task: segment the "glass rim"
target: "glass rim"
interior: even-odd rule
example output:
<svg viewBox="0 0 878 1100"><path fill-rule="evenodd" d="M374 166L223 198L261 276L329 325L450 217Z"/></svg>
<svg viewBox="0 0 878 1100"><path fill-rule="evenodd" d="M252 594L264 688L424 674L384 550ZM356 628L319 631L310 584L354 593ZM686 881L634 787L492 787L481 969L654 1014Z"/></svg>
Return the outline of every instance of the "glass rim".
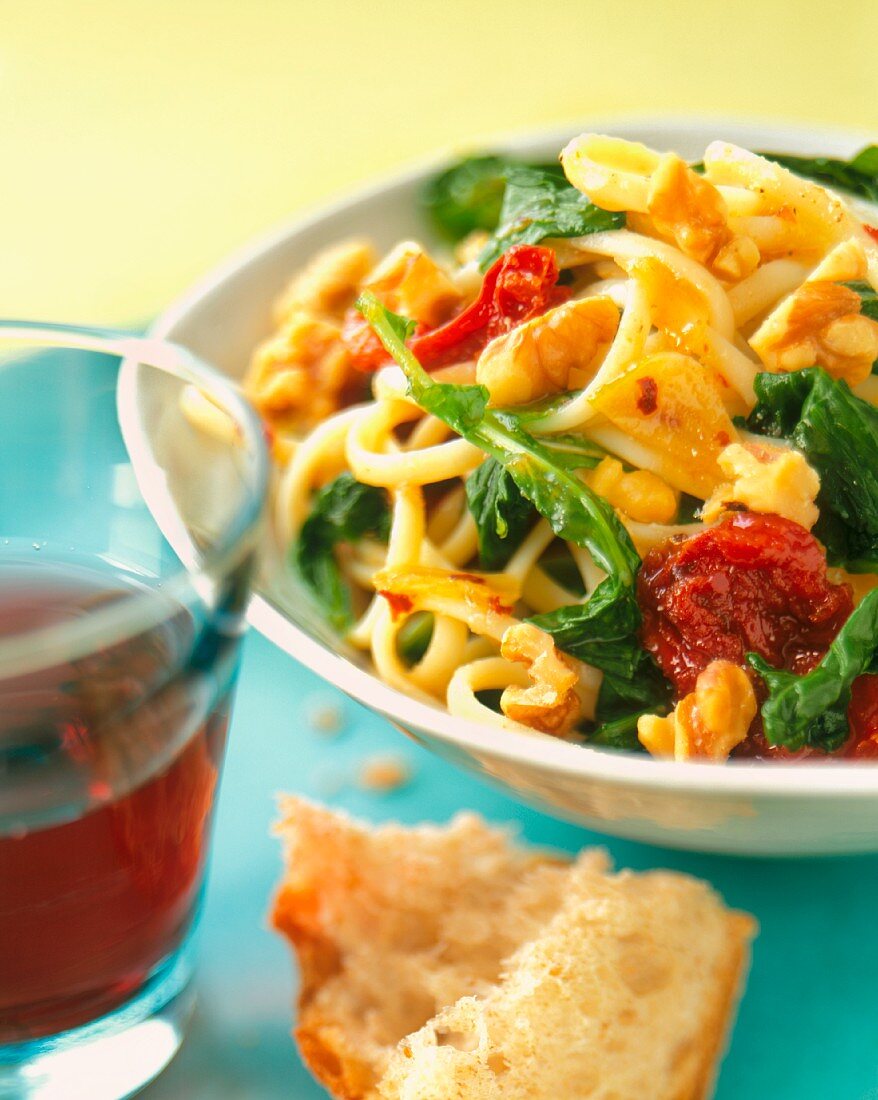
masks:
<svg viewBox="0 0 878 1100"><path fill-rule="evenodd" d="M135 336L123 331L74 325L0 319L0 353L17 350L35 352L53 349L98 353L166 373L204 392L230 416L241 435L241 443L252 474L252 485L245 486L243 502L202 552L189 565L161 525L142 489L129 438L122 423L123 412L118 381L116 387L116 408L126 452L134 470L142 501L178 559L176 568L162 583L160 601L152 590L132 586L122 596L73 620L0 638L0 681L24 675L87 655L96 648L111 645L143 631L167 618L169 601L187 605L193 592L203 599L217 580L227 575L248 554L254 551L267 496L270 468L265 432L260 416L232 381L183 346L162 339ZM1 370L21 359L0 362ZM133 413L133 394L125 398Z"/></svg>

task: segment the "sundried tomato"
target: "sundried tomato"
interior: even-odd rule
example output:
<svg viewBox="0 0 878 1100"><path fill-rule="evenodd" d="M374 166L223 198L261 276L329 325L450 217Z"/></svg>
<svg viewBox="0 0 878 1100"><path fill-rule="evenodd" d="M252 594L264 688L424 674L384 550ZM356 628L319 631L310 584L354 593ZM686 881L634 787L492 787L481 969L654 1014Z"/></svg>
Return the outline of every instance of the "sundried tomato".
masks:
<svg viewBox="0 0 878 1100"><path fill-rule="evenodd" d="M765 737L761 716L757 714L749 730L747 739L732 750L731 756L735 758L764 759L771 759L789 762L801 760L817 756L825 759L827 754L819 750L808 747L793 751L781 745L770 744Z"/></svg>
<svg viewBox="0 0 878 1100"><path fill-rule="evenodd" d="M851 737L841 751L842 755L862 759L878 759L878 675L862 675L854 681L848 715L851 732Z"/></svg>
<svg viewBox="0 0 878 1100"><path fill-rule="evenodd" d="M638 599L643 612L643 641L681 697L694 689L696 677L710 661L722 658L748 669L746 654L754 651L775 667L801 673L809 671L821 658L853 608L850 588L827 581L825 553L810 533L801 526L778 515L739 513L692 537L671 540L647 554L638 580ZM754 685L761 688L761 681L754 675Z"/></svg>
<svg viewBox="0 0 878 1100"><path fill-rule="evenodd" d="M342 325L342 339L351 357L351 362L355 369L364 373L374 372L390 361L386 350L375 332L357 309L351 308L345 314Z"/></svg>
<svg viewBox="0 0 878 1100"><path fill-rule="evenodd" d="M485 274L478 297L466 309L438 328L418 332L407 344L423 366L430 368L474 358L489 341L566 300L570 293L569 288L557 286L559 271L554 252L548 248L530 245L518 245L511 248L493 264ZM373 371L388 361L388 356L376 335L357 311L351 310L345 318L342 337L351 353L353 365L359 370Z"/></svg>

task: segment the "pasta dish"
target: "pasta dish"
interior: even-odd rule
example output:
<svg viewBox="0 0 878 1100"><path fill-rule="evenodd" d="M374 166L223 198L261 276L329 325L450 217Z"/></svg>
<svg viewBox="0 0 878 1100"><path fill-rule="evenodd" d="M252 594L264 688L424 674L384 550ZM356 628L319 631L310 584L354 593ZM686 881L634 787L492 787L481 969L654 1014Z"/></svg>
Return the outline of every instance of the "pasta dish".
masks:
<svg viewBox="0 0 878 1100"><path fill-rule="evenodd" d="M348 644L369 653L377 675L395 688L461 716L501 727L678 759L878 757L878 376L878 237L862 199L878 199L878 147L869 147L851 161L760 155L718 140L697 164L613 137L585 134L568 143L557 164L526 164L495 156L468 158L433 180L424 197L426 213L447 244L433 249L405 240L381 257L367 239L347 239L311 258L278 298L273 332L255 351L244 387L269 426L279 469L274 507L277 529L305 591Z"/></svg>

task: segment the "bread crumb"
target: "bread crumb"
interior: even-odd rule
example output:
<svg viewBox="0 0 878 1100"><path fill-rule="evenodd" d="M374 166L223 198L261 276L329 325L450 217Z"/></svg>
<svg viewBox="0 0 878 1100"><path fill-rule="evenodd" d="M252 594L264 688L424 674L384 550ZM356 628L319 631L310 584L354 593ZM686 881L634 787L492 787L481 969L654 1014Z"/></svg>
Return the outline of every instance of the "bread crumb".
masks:
<svg viewBox="0 0 878 1100"><path fill-rule="evenodd" d="M306 708L306 720L313 731L328 737L337 736L342 730L344 723L344 713L342 707L333 700L319 699L310 701Z"/></svg>
<svg viewBox="0 0 878 1100"><path fill-rule="evenodd" d="M359 773L359 784L363 789L379 792L388 792L401 788L409 782L411 774L408 764L401 757L392 755L376 755L367 759L363 764Z"/></svg>

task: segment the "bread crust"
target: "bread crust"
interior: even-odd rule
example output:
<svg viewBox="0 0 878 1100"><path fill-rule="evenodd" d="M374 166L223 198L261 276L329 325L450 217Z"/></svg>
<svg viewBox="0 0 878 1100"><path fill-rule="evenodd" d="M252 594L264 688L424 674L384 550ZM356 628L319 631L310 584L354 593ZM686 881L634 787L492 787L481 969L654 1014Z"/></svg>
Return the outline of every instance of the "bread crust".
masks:
<svg viewBox="0 0 878 1100"><path fill-rule="evenodd" d="M298 1022L293 1033L302 1058L310 1071L331 1094L341 1100L366 1100L374 1095L375 1069L358 1057L333 1019L320 1011L315 1004L315 996L328 979L340 972L341 967L338 949L328 936L313 931L313 900L306 892L292 887L281 887L276 896L272 912L272 926L288 938L295 950L299 966L300 984L298 1000Z"/></svg>
<svg viewBox="0 0 878 1100"><path fill-rule="evenodd" d="M727 1049L738 1004L745 987L750 958L749 944L757 931L756 921L750 915L732 911L729 915L729 951L726 962L719 976L717 996L706 1016L704 1030L703 1057L693 1085L691 1100L710 1100L714 1093L720 1064ZM675 1100L690 1100L689 1094L681 1093Z"/></svg>

